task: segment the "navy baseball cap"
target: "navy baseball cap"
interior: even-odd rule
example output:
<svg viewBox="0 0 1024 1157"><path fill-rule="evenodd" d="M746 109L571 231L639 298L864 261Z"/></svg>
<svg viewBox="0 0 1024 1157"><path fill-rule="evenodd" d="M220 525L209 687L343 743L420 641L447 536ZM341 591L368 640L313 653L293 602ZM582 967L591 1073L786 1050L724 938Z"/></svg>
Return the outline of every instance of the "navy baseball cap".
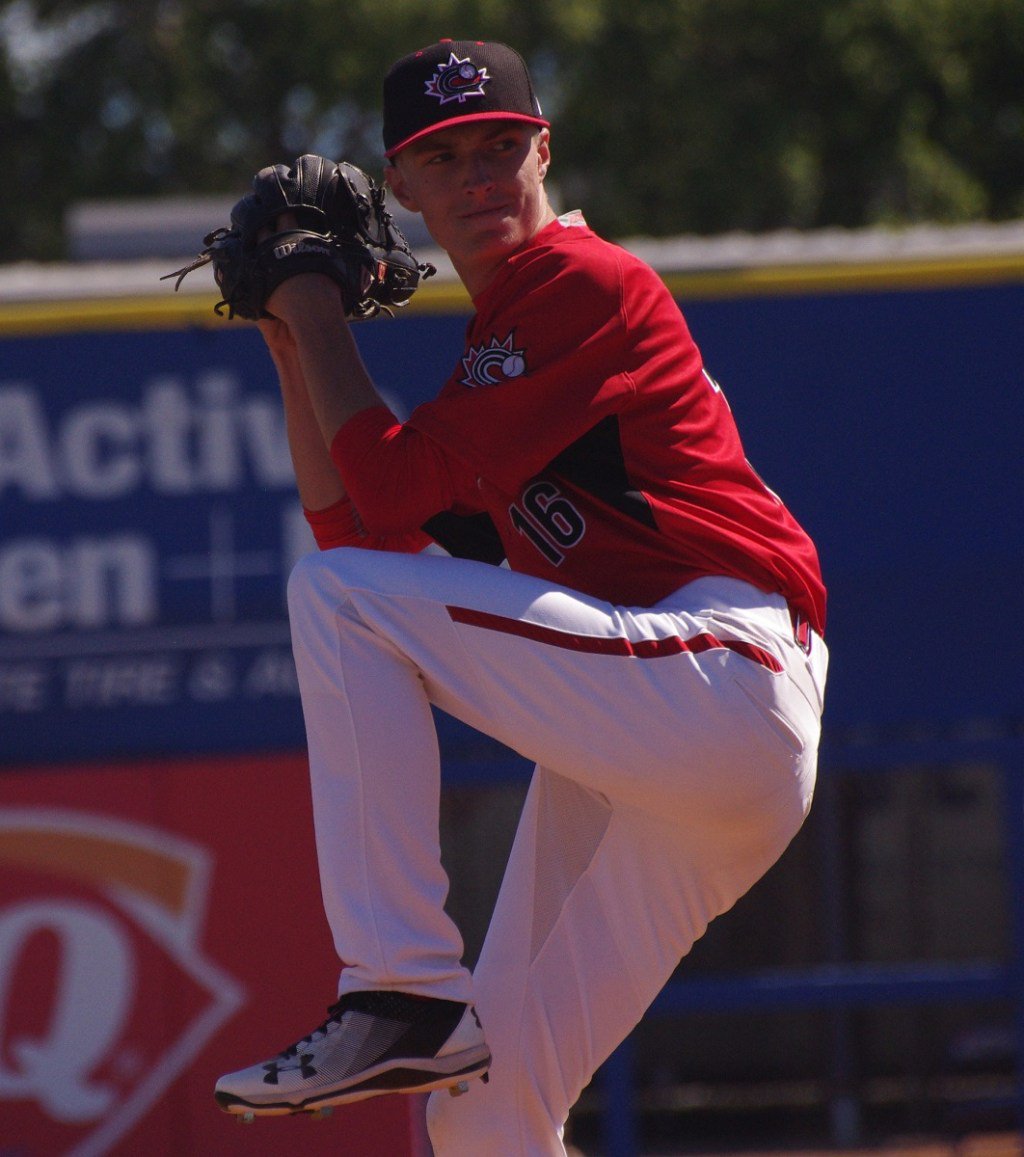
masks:
<svg viewBox="0 0 1024 1157"><path fill-rule="evenodd" d="M389 158L414 141L446 126L490 119L516 120L546 127L550 124L543 116L525 63L519 54L506 45L495 42L445 39L401 58L389 70L384 81L383 99L384 119L383 132L385 155Z"/></svg>

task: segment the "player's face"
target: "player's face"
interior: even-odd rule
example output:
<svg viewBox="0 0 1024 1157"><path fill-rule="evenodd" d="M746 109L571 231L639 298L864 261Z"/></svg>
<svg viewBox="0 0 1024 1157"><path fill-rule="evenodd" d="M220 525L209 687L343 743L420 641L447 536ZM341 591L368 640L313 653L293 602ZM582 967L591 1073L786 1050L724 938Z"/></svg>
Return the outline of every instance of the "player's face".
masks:
<svg viewBox="0 0 1024 1157"><path fill-rule="evenodd" d="M403 149L387 172L388 181L398 201L408 209L422 213L426 225L436 243L446 250L471 294L479 294L507 258L553 217L542 185L550 160L547 130L514 121L480 121L439 130Z"/></svg>

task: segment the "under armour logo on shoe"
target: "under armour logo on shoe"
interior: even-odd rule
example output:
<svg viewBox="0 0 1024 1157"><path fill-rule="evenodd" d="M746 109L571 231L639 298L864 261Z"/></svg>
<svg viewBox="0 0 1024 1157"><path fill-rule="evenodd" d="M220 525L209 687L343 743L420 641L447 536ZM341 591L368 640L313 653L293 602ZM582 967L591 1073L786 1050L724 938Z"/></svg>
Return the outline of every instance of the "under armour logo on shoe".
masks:
<svg viewBox="0 0 1024 1157"><path fill-rule="evenodd" d="M266 1075L263 1079L264 1083L276 1085L279 1081L279 1074L299 1069L301 1080L307 1080L316 1075L317 1071L313 1063L313 1054L307 1053L297 1057L295 1063L283 1064L276 1061L270 1062L262 1066L266 1071Z"/></svg>

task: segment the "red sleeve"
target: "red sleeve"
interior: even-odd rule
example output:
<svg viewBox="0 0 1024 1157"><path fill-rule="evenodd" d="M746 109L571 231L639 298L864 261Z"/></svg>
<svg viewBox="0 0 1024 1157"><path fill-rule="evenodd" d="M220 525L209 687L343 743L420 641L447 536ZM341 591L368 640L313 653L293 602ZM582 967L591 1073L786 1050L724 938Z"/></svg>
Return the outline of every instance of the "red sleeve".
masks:
<svg viewBox="0 0 1024 1157"><path fill-rule="evenodd" d="M320 550L326 550L341 546L349 546L409 553L419 552L433 540L426 533L416 530L403 535L381 536L371 536L365 530L349 498L345 496L337 502L326 508L316 511L303 508L304 514Z"/></svg>
<svg viewBox="0 0 1024 1157"><path fill-rule="evenodd" d="M331 455L363 525L370 533L387 535L416 529L436 514L449 509L459 513L476 513L482 506L472 503L477 481L457 459L446 456L433 441L407 425L400 424L386 406L379 406L360 411L338 430L331 446Z"/></svg>

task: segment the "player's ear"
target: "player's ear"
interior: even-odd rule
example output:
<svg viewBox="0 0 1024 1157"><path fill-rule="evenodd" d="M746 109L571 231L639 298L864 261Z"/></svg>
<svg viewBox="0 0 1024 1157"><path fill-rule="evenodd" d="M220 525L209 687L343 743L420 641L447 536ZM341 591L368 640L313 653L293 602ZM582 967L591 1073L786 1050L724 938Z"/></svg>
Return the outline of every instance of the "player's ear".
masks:
<svg viewBox="0 0 1024 1157"><path fill-rule="evenodd" d="M407 180L400 166L396 162L385 166L383 173L385 181L394 197L402 207L412 212L420 212L419 207L411 193Z"/></svg>
<svg viewBox="0 0 1024 1157"><path fill-rule="evenodd" d="M538 133L537 142L538 172L541 178L545 177L551 162L550 137L550 131L546 128L541 128Z"/></svg>

